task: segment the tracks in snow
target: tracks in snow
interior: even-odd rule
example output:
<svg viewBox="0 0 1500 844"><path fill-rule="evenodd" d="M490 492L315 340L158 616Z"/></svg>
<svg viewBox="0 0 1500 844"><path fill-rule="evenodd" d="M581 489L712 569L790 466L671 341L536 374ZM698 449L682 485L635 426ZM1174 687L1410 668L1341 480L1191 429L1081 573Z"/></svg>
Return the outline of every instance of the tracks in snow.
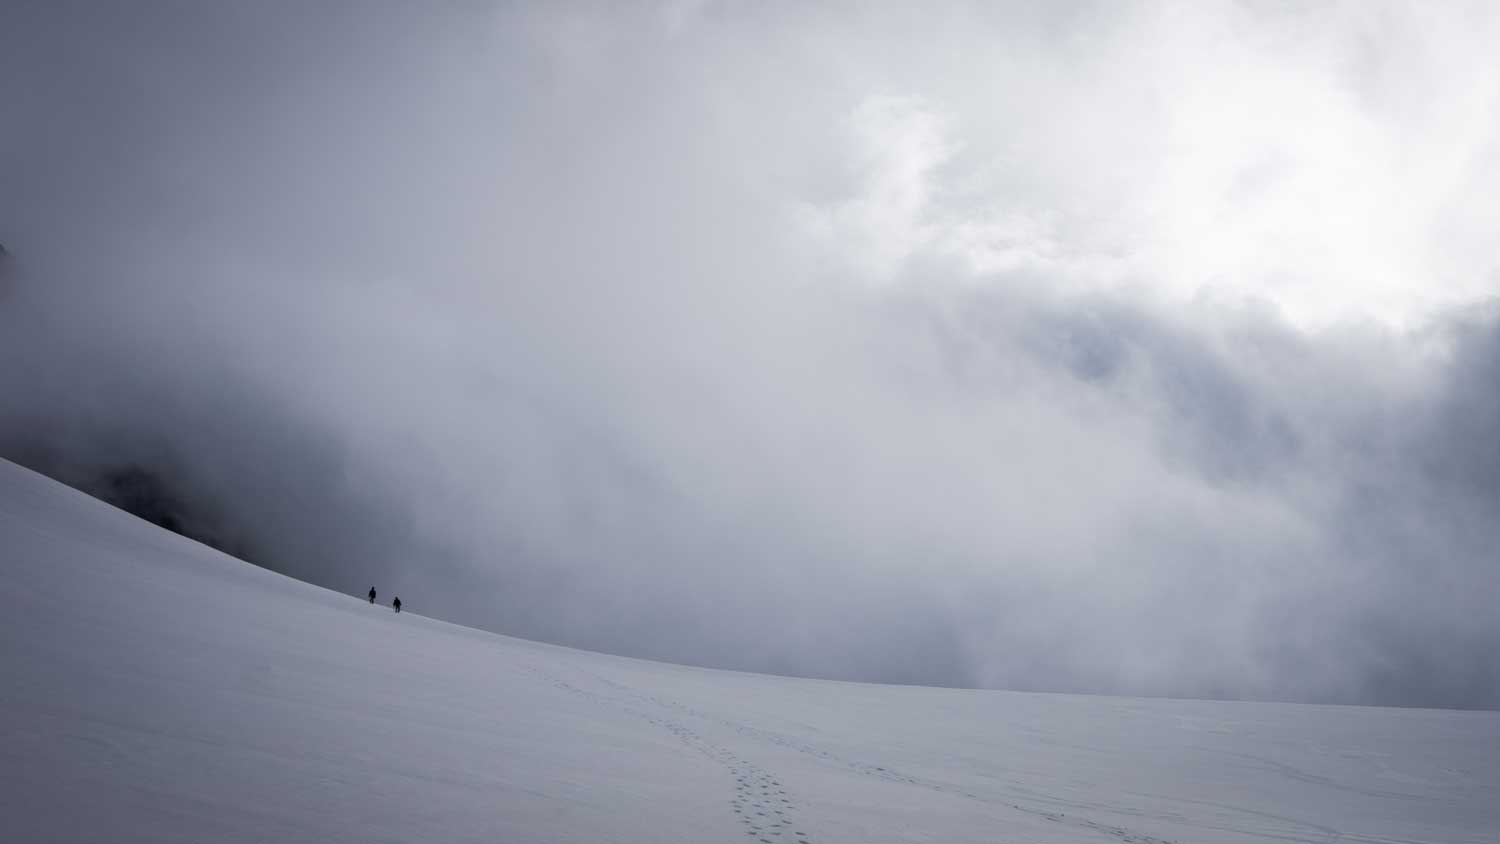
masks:
<svg viewBox="0 0 1500 844"><path fill-rule="evenodd" d="M984 796L947 782L911 775L895 769L850 758L795 738L709 713L693 707L645 693L595 675L597 681L621 693L656 706L719 725L757 743L793 751L813 758L822 763L846 770L858 775L899 785L920 788L937 793L961 798L1038 817L1050 823L1078 828L1129 844L1177 844L1172 840L1157 837L1117 825L1100 822L1076 814L1038 806L1028 806L998 798ZM1064 801L1037 798L1037 802L1067 805Z"/></svg>
<svg viewBox="0 0 1500 844"><path fill-rule="evenodd" d="M1173 841L1048 806L1075 808L1065 801L1039 796L1032 797L1030 806L1000 797L985 796L945 781L917 776L845 756L792 737L757 727L641 691L590 672L584 672L595 683L610 690L610 695L586 690L535 667L534 672L567 691L640 718L676 736L679 740L725 767L734 781L734 794L728 805L749 838L768 844L812 844L808 836L795 822L799 804L787 793L781 779L689 726L689 719L724 728L759 744L792 751L860 776L973 801L1030 815L1058 825L1072 827L1128 844L1177 844Z"/></svg>
<svg viewBox="0 0 1500 844"><path fill-rule="evenodd" d="M671 714L684 712L686 708L671 702L667 702L590 673L592 679L615 691L615 695L600 694L561 679L542 669L532 667L532 671L558 688L601 705L638 717L674 736L684 744L724 767L733 781L733 795L728 801L729 809L747 836L763 844L812 844L810 837L797 823L798 804L778 776L730 750ZM641 709L631 699L654 705Z"/></svg>

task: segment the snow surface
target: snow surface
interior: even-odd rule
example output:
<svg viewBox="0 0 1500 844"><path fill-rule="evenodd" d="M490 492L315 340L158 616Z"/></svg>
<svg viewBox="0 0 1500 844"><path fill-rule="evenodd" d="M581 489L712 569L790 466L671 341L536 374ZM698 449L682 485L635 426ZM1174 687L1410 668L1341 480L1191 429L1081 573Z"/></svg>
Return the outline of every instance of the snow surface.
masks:
<svg viewBox="0 0 1500 844"><path fill-rule="evenodd" d="M814 681L689 668L589 653L477 632L283 578L180 538L19 467L0 461L0 566L6 600L0 618L0 840L147 842L808 842L1500 842L1500 713L1138 699L935 689Z"/></svg>

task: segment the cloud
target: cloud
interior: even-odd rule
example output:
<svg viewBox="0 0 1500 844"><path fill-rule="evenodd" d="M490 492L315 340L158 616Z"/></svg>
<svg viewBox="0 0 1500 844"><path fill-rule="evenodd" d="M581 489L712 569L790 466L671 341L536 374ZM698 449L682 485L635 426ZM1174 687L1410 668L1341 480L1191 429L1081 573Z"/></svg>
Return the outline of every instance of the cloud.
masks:
<svg viewBox="0 0 1500 844"><path fill-rule="evenodd" d="M1483 246L1497 174L1486 87L1459 71L1497 21L1417 8L1101 7L842 10L678 4L652 14L603 6L433 9L334 4L308 10L141 7L126 14L29 6L0 39L0 92L12 106L0 154L1 239L14 255L0 322L0 453L186 524L260 563L353 594L374 583L420 612L539 639L703 664L853 679L1061 690L1500 707L1500 680L1488 666L1500 629L1481 603L1495 588L1497 369L1493 255Z"/></svg>

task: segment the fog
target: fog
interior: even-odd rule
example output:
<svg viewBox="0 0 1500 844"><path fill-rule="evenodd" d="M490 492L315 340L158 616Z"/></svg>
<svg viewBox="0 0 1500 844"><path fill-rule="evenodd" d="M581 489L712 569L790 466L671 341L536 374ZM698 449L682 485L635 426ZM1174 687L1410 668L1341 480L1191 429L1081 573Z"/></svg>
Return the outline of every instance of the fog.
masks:
<svg viewBox="0 0 1500 844"><path fill-rule="evenodd" d="M1500 708L1500 448L1500 270L1492 230L1500 208L1500 86L1487 55L1500 36L1495 9L1367 4L1005 5L611 4L18 4L5 12L0 48L0 453L267 567L355 595L373 585L419 613L547 641L696 664L842 679L1019 689Z"/></svg>

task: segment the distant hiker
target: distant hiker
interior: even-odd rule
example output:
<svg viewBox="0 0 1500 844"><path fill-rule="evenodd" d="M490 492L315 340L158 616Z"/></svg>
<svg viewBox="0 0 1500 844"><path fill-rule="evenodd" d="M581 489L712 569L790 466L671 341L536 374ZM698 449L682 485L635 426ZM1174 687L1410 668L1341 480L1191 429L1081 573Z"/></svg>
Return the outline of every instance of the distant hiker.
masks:
<svg viewBox="0 0 1500 844"><path fill-rule="evenodd" d="M394 598L393 602L393 606L396 613L400 613L402 603L399 596Z"/></svg>
<svg viewBox="0 0 1500 844"><path fill-rule="evenodd" d="M373 605L377 595L376 589L372 586L368 592L369 602Z"/></svg>

